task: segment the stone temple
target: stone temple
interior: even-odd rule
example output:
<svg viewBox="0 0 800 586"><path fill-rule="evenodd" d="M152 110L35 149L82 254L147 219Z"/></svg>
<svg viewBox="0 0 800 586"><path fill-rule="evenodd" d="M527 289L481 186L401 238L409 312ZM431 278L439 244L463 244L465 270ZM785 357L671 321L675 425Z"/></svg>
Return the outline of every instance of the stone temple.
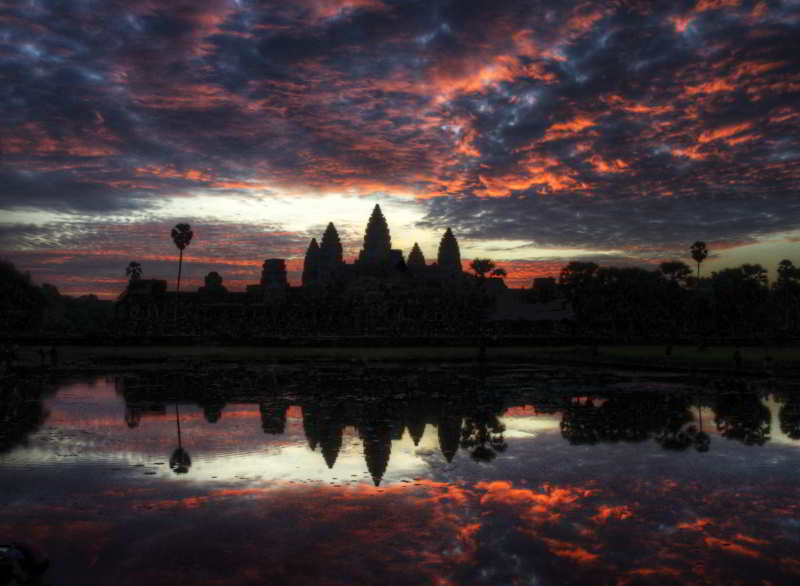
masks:
<svg viewBox="0 0 800 586"><path fill-rule="evenodd" d="M205 332L217 335L223 330L236 337L248 332L258 335L390 333L428 328L453 330L467 327L474 319L477 295L472 278L462 270L458 243L450 228L442 235L435 263L428 263L419 245L415 243L407 257L399 249L393 248L389 227L380 207L376 204L367 223L360 252L352 263L345 263L342 244L335 226L330 222L320 238L311 240L304 256L301 286L289 286L286 259L271 258L264 261L259 283L246 286L246 291L228 291L220 274L211 271L205 278L205 284L195 292L170 292L165 280L145 279L131 282L116 304L116 316L119 326L135 335L170 332L187 333Z"/></svg>
<svg viewBox="0 0 800 586"><path fill-rule="evenodd" d="M376 204L366 226L362 247L355 261L351 265L344 262L339 236L333 223L328 224L319 244L315 238L311 240L305 256L301 283L303 287L323 285L338 282L347 282L360 277L369 277L390 279L403 274L419 278L430 278L454 276L462 273L458 242L449 227L441 239L436 263L428 265L419 246L416 242L406 259L400 249L393 249L388 225L379 205Z"/></svg>

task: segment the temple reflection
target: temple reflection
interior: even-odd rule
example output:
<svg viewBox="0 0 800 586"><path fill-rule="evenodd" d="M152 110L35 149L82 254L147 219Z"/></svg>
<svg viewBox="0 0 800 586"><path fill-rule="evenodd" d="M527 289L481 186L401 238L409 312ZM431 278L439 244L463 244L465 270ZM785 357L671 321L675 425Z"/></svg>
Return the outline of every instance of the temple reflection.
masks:
<svg viewBox="0 0 800 586"><path fill-rule="evenodd" d="M572 388L573 392L553 391L545 385L520 385L519 381L488 377L482 372L461 372L457 377L421 370L401 378L389 370L358 368L343 371L317 369L302 374L272 369L267 373L201 372L144 373L116 378L115 385L125 402L125 424L133 429L143 417L164 417L168 403L190 403L200 408L207 423L219 422L227 403L257 404L263 433L271 435L286 434L288 409L295 406L302 415L302 428L309 450L319 451L328 469L335 467L348 429L361 441L365 466L376 487L381 483L391 459L392 441L401 439L406 432L416 447L427 433L435 433L440 455L450 464L460 451L476 462L489 462L508 449L504 414L523 407L537 416L559 416L558 431L572 445L652 441L665 450L708 452L720 437L750 445L763 445L770 440L771 414L764 400L773 395L780 406L777 419L784 434L794 440L800 439L800 402L792 391L782 393L738 381L710 380L667 390L607 388L600 384ZM173 469L185 473L191 464L187 454Z"/></svg>

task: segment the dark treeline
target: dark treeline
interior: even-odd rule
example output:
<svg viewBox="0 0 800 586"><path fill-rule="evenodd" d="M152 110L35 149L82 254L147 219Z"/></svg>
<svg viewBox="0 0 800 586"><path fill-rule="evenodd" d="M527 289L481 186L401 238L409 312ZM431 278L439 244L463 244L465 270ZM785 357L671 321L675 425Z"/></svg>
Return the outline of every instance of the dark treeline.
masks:
<svg viewBox="0 0 800 586"><path fill-rule="evenodd" d="M736 343L782 343L800 337L800 268L783 259L772 284L768 282L766 269L754 263L721 270L701 278L686 264L680 261L664 262L656 269L604 266L589 262L572 262L564 267L557 282L550 279L544 286L527 289L507 289L498 275L488 279L476 269L476 274L455 273L445 277L421 277L410 271L394 271L388 276L367 275L318 285L249 292L227 292L220 276L212 272L198 292L177 294L167 290L165 281L141 280L141 267L132 262L128 269L130 283L118 302L102 301L95 296L65 297L52 285L38 286L7 262L0 262L0 334L75 335L97 334L128 339L158 336L195 336L231 340L285 337L302 339L322 335L349 336L376 335L397 338L509 336L588 337L605 341L655 341L669 343L710 338L726 339ZM551 308L560 301L561 312L545 311L535 308Z"/></svg>
<svg viewBox="0 0 800 586"><path fill-rule="evenodd" d="M800 269L786 259L779 264L777 278L770 287L766 269L757 264L747 264L714 272L708 277L694 277L690 268L682 262L665 262L656 270L599 266L595 263L571 262L563 269L559 281L559 289L574 307L576 327L584 332L619 340L628 338L679 339L694 336L755 340L794 338L800 335Z"/></svg>
<svg viewBox="0 0 800 586"><path fill-rule="evenodd" d="M76 297L61 295L56 287L46 283L40 286L32 282L30 275L22 273L10 261L0 260L0 334L13 335L28 333L63 335L80 335L108 331L111 326L113 317L113 302L99 299L96 295L87 295Z"/></svg>

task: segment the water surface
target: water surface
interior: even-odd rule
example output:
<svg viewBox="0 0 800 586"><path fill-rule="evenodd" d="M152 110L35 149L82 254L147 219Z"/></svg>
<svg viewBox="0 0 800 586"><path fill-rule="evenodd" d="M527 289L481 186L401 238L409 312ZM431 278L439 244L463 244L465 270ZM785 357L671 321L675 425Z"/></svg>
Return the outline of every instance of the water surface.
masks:
<svg viewBox="0 0 800 586"><path fill-rule="evenodd" d="M15 409L17 426L8 427L0 442L0 534L37 544L52 559L51 584L568 584L799 583L800 575L800 396L779 384L729 380L643 379L596 373L557 373L504 365L487 374L457 366L423 365L414 370L378 366L369 368L334 365L327 368L250 371L203 368L42 384L41 400L30 382L6 392L6 412Z"/></svg>

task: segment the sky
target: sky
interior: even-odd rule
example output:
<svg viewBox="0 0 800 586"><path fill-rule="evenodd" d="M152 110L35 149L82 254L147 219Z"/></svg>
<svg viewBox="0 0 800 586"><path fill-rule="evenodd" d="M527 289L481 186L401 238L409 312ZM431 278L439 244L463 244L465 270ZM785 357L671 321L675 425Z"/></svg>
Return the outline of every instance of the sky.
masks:
<svg viewBox="0 0 800 586"><path fill-rule="evenodd" d="M233 291L257 282L264 258L287 258L290 282L298 285L305 247L331 220L339 230L348 262L357 255L372 206L379 202L389 223L394 247L407 252L418 241L428 261L435 260L439 237L450 226L459 241L463 260L488 256L507 269L509 286L530 286L532 277L554 275L570 260L652 267L667 259L688 259L690 243L704 239L711 252L704 272L754 261L773 269L782 258L800 261L800 0L613 1L587 2L498 0L476 1L324 0L266 1L236 0L0 0L0 253L39 282L53 283L64 293L116 297L126 285L125 266L140 261L146 277L175 279L177 252L168 234L177 222L191 223L195 236L185 255L183 275L190 289L215 269Z"/></svg>

